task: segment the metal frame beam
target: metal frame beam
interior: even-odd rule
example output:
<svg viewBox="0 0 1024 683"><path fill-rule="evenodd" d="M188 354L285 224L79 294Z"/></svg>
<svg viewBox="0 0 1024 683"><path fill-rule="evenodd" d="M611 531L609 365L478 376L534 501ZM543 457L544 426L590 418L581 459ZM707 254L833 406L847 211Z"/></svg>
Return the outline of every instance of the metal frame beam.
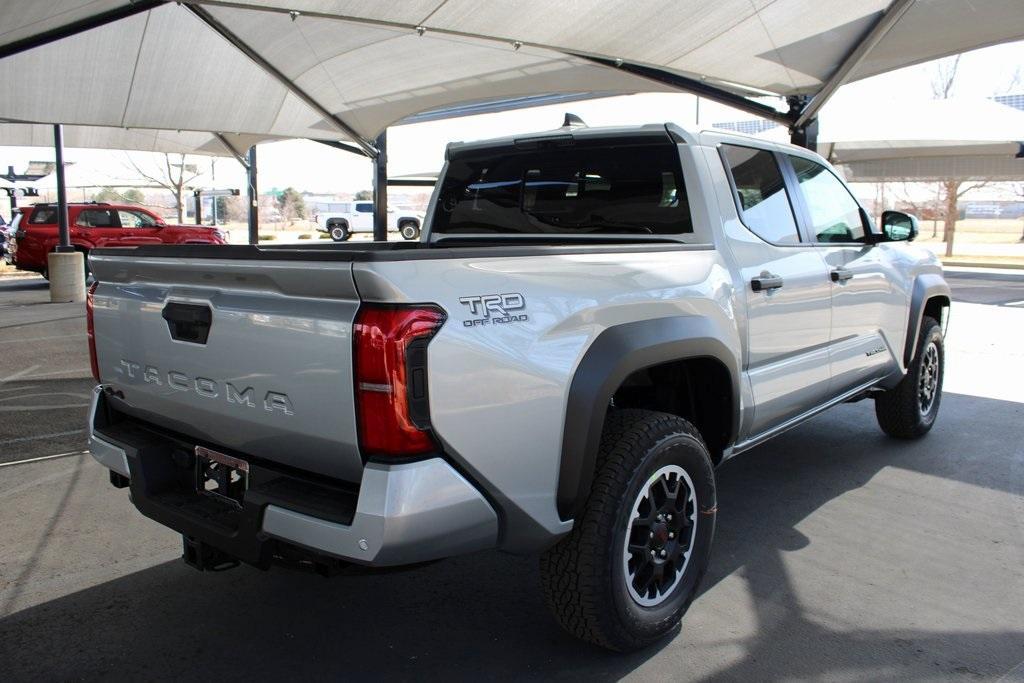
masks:
<svg viewBox="0 0 1024 683"><path fill-rule="evenodd" d="M313 141L339 150L363 156L368 156L363 149L355 145L338 141L319 139L314 139Z"/></svg>
<svg viewBox="0 0 1024 683"><path fill-rule="evenodd" d="M192 3L185 3L181 5L245 55L264 71L326 120L363 150L366 155L372 158L377 156L377 150L339 117L331 112L268 61L246 42L214 17L204 8Z"/></svg>
<svg viewBox="0 0 1024 683"><path fill-rule="evenodd" d="M128 4L95 14L79 20L0 46L0 59L4 58L63 39L71 37L83 32L142 13L166 4L170 0L137 0Z"/></svg>
<svg viewBox="0 0 1024 683"><path fill-rule="evenodd" d="M703 81L673 73L666 70L629 62L575 53L566 53L576 57L633 74L664 85L695 94L699 96L761 117L788 126L793 125L793 118L789 114L781 112L770 106L753 101L741 95L711 85Z"/></svg>
<svg viewBox="0 0 1024 683"><path fill-rule="evenodd" d="M894 0L890 6L847 55L837 69L802 109L792 126L793 130L804 128L816 115L832 96L838 88L846 82L854 70L859 66L872 50L899 21L916 0Z"/></svg>
<svg viewBox="0 0 1024 683"><path fill-rule="evenodd" d="M244 154L237 150L227 139L223 134L214 132L214 135L222 144L245 169L248 169L248 162Z"/></svg>

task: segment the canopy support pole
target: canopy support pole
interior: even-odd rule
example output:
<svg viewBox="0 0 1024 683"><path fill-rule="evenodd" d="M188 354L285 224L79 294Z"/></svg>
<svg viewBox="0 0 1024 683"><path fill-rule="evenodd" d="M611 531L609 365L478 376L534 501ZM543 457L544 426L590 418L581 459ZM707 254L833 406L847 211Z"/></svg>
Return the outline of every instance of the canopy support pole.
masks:
<svg viewBox="0 0 1024 683"><path fill-rule="evenodd" d="M259 238L258 193L257 184L258 180L257 173L257 157L256 146L251 146L248 152L247 175L248 217L248 244L253 245L258 244Z"/></svg>
<svg viewBox="0 0 1024 683"><path fill-rule="evenodd" d="M74 250L70 242L69 225L64 162L63 128L61 124L54 124L53 129L56 167L57 199L57 213L59 241L55 251L62 252L70 252Z"/></svg>
<svg viewBox="0 0 1024 683"><path fill-rule="evenodd" d="M817 152L818 125L817 117L805 121L803 125L798 126L794 123L790 128L790 143ZM801 118L800 113L806 109L809 100L807 96L792 96L787 99L793 119Z"/></svg>
<svg viewBox="0 0 1024 683"><path fill-rule="evenodd" d="M373 162L374 166L373 185L374 212L373 223L373 241L387 241L388 219L387 180L387 144L385 131L380 134L376 140L377 155Z"/></svg>

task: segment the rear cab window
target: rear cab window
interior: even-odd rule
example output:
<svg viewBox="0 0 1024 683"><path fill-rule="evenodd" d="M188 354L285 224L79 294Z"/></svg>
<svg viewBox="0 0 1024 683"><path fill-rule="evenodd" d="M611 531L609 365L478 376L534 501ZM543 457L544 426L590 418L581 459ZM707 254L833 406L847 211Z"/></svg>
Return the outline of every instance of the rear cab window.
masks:
<svg viewBox="0 0 1024 683"><path fill-rule="evenodd" d="M723 158L731 176L742 221L749 230L767 242L778 245L796 245L801 243L795 216L780 168L774 153L768 150L731 144L722 144Z"/></svg>
<svg viewBox="0 0 1024 683"><path fill-rule="evenodd" d="M587 235L683 235L694 231L677 149L672 143L609 145L577 144L545 149L491 148L451 159L440 190L431 232L445 234Z"/></svg>

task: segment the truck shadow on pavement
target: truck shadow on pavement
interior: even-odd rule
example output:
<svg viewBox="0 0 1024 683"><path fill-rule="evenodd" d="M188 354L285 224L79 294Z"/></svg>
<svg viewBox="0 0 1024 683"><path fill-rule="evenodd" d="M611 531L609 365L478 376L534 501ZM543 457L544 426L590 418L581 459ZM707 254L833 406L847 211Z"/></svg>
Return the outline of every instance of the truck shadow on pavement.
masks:
<svg viewBox="0 0 1024 683"><path fill-rule="evenodd" d="M1022 404L946 394L943 406L945 417L927 439L909 444L889 440L876 431L870 402L839 408L720 468L718 534L705 586L678 636L637 654L615 655L576 641L562 632L549 617L540 592L536 560L493 552L458 558L402 572L372 573L331 579L278 570L264 573L247 567L220 574L200 574L174 560L20 611L0 621L0 661L7 680L86 678L202 679L273 678L353 679L580 678L614 681L637 669L655 679L768 680L784 677L923 678L1002 675L1024 660L1024 624L985 627L982 617L935 623L923 620L914 628L864 628L864 624L892 622L807 597L809 585L834 568L795 571L792 559L810 551L839 558L852 545L868 550L879 543L914 544L897 523L888 539L875 539L877 520L852 520L838 533L821 533L823 509L838 505L871 506L873 501L902 500L901 478L928 489L903 506L929 518L937 499L952 508L982 489L991 497L1024 495L1024 449L1007 440L1022 416ZM852 562L841 582L864 584L851 592L873 595L872 576ZM866 484L895 471L898 476L870 498L848 502L846 496L867 496ZM1020 567L1003 568L1003 581L1012 601L1013 585L1022 586ZM747 594L737 601L726 588L745 581ZM972 591L972 582L945 586L946 591ZM732 613L743 616L736 629L724 628ZM814 515L810 538L801 530ZM915 578L899 589L913 591ZM862 536L846 534L860 525Z"/></svg>

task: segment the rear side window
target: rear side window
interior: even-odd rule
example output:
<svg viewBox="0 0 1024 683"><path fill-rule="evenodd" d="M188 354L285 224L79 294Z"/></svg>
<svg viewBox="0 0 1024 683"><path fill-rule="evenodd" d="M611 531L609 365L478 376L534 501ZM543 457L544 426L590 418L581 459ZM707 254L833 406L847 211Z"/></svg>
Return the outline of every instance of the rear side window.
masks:
<svg viewBox="0 0 1024 683"><path fill-rule="evenodd" d="M360 213L373 213L373 204L367 203L356 204L356 211Z"/></svg>
<svg viewBox="0 0 1024 683"><path fill-rule="evenodd" d="M37 207L32 210L28 223L31 224L57 224L57 209L52 207Z"/></svg>
<svg viewBox="0 0 1024 683"><path fill-rule="evenodd" d="M433 226L434 233L597 234L675 235L694 231L676 147L667 145L572 146L548 150L490 150L485 157L456 159L450 162L440 193Z"/></svg>
<svg viewBox="0 0 1024 683"><path fill-rule="evenodd" d="M809 212L813 230L817 242L830 242L847 243L864 241L865 231L859 205L842 182L824 166L808 159L790 155L791 161Z"/></svg>
<svg viewBox="0 0 1024 683"><path fill-rule="evenodd" d="M774 154L770 151L734 145L723 145L724 156L732 176L744 224L753 232L766 241L775 244L798 244L800 239L793 211L785 187L783 177Z"/></svg>
<svg viewBox="0 0 1024 683"><path fill-rule="evenodd" d="M115 212L110 210L85 209L80 211L75 221L75 225L83 227L118 227L119 223Z"/></svg>

